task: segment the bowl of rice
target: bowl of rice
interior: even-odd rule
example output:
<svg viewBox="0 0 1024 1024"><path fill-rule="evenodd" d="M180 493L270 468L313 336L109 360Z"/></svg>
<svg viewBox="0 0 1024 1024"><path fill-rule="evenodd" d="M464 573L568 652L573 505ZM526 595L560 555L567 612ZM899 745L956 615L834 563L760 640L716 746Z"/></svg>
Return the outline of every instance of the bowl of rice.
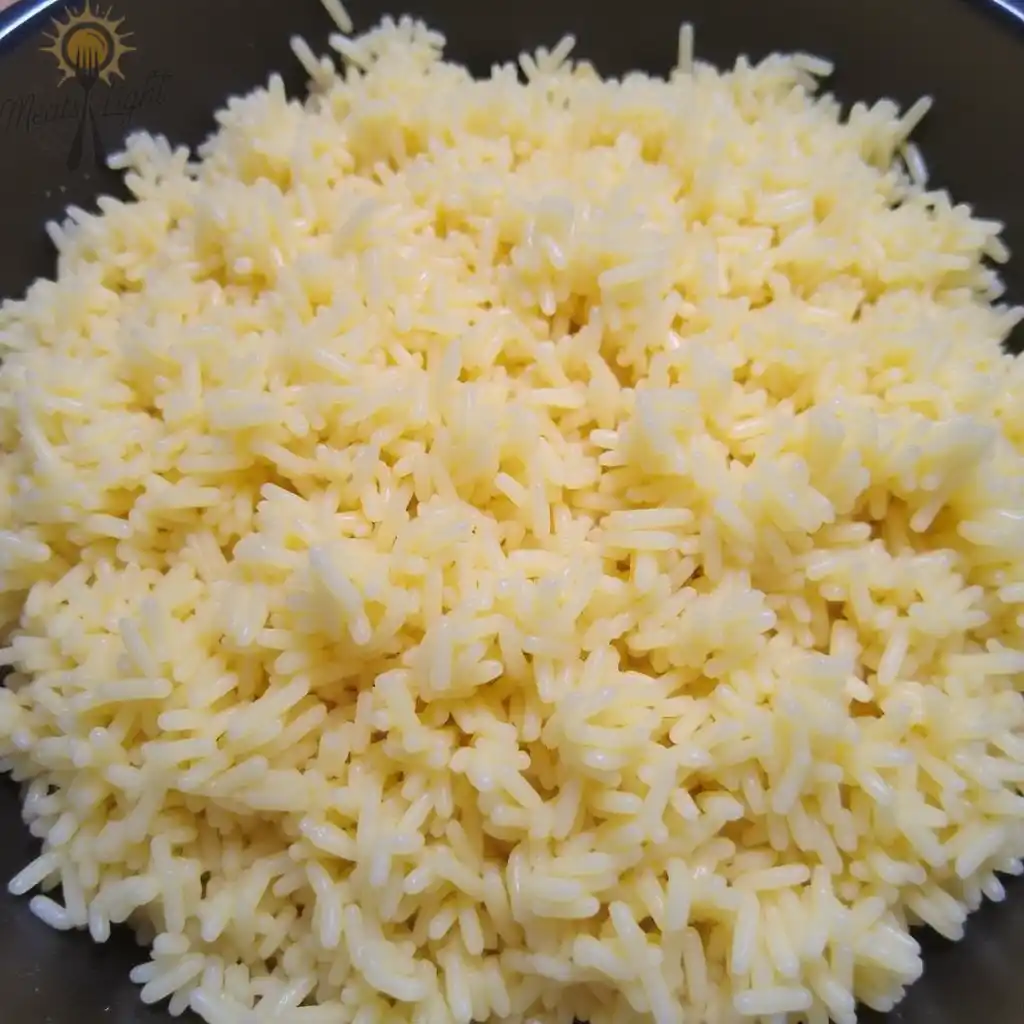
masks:
<svg viewBox="0 0 1024 1024"><path fill-rule="evenodd" d="M1011 120L1024 93L1024 23L1012 1L643 3L615 19L570 0L481 11L465 3L223 3L15 4L0 23L0 132L11 138L0 179L14 229L0 263L0 757L6 893L0 905L0 980L12 1024L186 1019L211 1024L854 1024L867 1021L1014 1024L1022 996L1024 832L1024 403L1024 263L1024 152Z"/></svg>

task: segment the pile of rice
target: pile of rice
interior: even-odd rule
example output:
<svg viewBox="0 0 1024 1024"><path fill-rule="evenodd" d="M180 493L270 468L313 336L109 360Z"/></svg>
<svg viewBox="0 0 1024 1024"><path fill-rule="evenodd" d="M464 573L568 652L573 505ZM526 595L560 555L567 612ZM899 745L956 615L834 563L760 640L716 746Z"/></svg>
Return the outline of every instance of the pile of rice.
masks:
<svg viewBox="0 0 1024 1024"><path fill-rule="evenodd" d="M814 89L827 64L799 54L721 70L693 62L688 28L671 76L603 80L563 42L477 80L441 57L442 36L406 18L357 37L335 2L342 70L295 41L313 84L305 102L288 100L280 80L229 104L198 160L154 137L134 137L121 161L135 198L52 226L59 272L0 313L0 597L6 689L0 688L0 765L24 785L24 816L44 850L10 885L45 923L104 939L127 920L152 951L132 975L144 1000L218 1024L466 1024L470 1021L854 1022L856 1002L890 1009L923 970L913 925L959 938L970 910L1005 895L997 873L1020 874L1024 826L1024 368L1000 348L1020 312L998 306L999 228L925 185L923 161L906 139L928 105L841 107Z"/></svg>

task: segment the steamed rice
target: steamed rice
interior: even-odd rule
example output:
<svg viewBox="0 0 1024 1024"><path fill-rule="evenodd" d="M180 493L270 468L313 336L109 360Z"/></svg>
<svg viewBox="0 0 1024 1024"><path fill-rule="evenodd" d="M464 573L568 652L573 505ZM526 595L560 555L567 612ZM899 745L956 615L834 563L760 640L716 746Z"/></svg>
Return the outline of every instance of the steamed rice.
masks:
<svg viewBox="0 0 1024 1024"><path fill-rule="evenodd" d="M465 1024L470 1021L854 1022L856 1000L886 1011L923 970L914 924L959 939L969 911L1005 894L998 873L1019 874L1024 853L1024 651L1024 369L1000 347L1019 314L998 305L999 228L926 186L924 160L907 138L928 105L841 108L814 88L827 63L797 54L721 72L695 61L688 27L671 77L603 80L563 42L477 80L440 58L441 36L407 20L331 41L345 69L295 42L313 85L305 103L288 100L280 80L229 105L197 161L158 138L133 137L121 162L136 198L52 226L59 271L0 312L0 599L8 686L0 689L0 765L24 785L24 818L44 849L9 885L46 924L104 939L128 921L152 950L133 974L143 998L218 1024Z"/></svg>

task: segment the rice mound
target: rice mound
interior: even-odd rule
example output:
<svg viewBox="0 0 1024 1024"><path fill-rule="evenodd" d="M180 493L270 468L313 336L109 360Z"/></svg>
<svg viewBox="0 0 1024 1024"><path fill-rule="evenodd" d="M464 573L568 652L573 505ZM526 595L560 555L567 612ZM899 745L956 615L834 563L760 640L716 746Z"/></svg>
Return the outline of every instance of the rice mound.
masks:
<svg viewBox="0 0 1024 1024"><path fill-rule="evenodd" d="M720 71L691 61L688 28L672 76L603 80L561 43L479 81L441 57L442 37L406 19L331 40L343 70L294 42L314 84L305 102L287 99L281 80L229 104L197 161L158 138L133 137L121 162L134 197L52 226L59 271L0 312L0 605L8 679L0 691L0 765L24 785L24 816L44 850L10 885L44 922L102 940L128 920L152 953L133 973L143 1000L195 1011L210 1024L466 1024L470 1021L854 1022L856 1001L888 1010L923 970L913 925L959 939L970 910L1005 895L997 873L1019 874L1024 853L1024 369L1000 345L1020 314L998 305L999 228L927 186L908 135L928 105L841 108L814 88L827 64L799 54Z"/></svg>

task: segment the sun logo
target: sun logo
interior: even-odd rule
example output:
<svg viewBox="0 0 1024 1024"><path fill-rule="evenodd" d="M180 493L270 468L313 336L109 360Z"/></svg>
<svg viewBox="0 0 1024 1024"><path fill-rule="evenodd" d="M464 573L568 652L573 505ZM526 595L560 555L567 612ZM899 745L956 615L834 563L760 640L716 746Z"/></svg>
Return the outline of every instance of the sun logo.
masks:
<svg viewBox="0 0 1024 1024"><path fill-rule="evenodd" d="M52 19L53 33L47 37L50 44L42 49L54 56L62 75L61 84L69 80L101 82L109 86L115 77L124 77L120 64L123 57L135 49L125 43L131 33L122 34L119 30L125 18L115 19L109 9L103 14L91 7L91 0L87 0L79 11L69 11L66 20Z"/></svg>
<svg viewBox="0 0 1024 1024"><path fill-rule="evenodd" d="M110 87L114 78L124 78L120 61L135 48L125 42L131 34L120 32L124 19L113 18L110 8L104 13L91 5L91 0L86 0L80 9L69 11L65 19L53 18L53 33L46 37L49 44L42 49L55 58L62 76L60 85L70 80L77 82L83 93L83 101L77 129L67 161L68 170L76 170L81 163L87 135L91 131L93 154L97 164L105 164L105 153L96 117L91 107L92 91L98 82Z"/></svg>

